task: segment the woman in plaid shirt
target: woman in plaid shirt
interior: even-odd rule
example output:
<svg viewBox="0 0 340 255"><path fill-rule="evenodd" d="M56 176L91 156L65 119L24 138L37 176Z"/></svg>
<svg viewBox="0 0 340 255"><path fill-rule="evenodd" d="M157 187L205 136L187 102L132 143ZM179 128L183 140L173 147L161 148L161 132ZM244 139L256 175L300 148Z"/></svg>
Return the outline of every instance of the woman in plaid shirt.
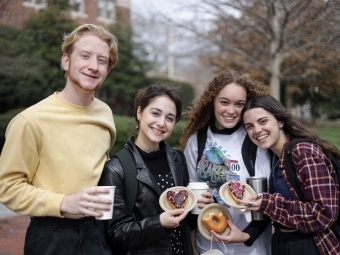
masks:
<svg viewBox="0 0 340 255"><path fill-rule="evenodd" d="M333 154L340 158L340 152L336 147L311 131L296 118L272 96L264 96L251 99L243 109L243 119L247 132L254 143L263 149L269 149L273 152L272 167L272 175L270 179L270 192L258 194L250 197L248 202L243 202L251 210L262 212L271 218L276 229L272 239L272 255L340 255L340 242L330 228L337 219L339 212L339 185L336 173L327 155ZM297 173L298 181L306 202L302 202L288 180L285 169L285 146L295 137L311 138L316 143L302 142L295 145L292 152L292 157ZM215 236L220 239L220 235Z"/></svg>

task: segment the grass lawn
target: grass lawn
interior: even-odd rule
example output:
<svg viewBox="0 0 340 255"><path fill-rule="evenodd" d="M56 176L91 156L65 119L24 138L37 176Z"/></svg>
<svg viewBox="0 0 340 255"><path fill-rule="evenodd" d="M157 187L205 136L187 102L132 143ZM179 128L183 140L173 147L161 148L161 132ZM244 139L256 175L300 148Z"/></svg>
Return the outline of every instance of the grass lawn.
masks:
<svg viewBox="0 0 340 255"><path fill-rule="evenodd" d="M332 143L340 150L340 122L324 122L320 123L316 123L316 124L312 126L312 129L321 137L326 139Z"/></svg>

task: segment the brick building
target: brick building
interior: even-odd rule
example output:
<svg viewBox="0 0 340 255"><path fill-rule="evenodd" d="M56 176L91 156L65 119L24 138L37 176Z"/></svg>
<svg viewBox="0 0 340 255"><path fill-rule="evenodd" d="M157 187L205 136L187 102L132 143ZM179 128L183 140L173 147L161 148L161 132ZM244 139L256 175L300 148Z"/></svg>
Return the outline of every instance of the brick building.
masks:
<svg viewBox="0 0 340 255"><path fill-rule="evenodd" d="M118 19L124 19L126 23L130 23L130 0L69 0L72 10L70 13L71 18L75 20L80 24L91 23L104 26L107 26L114 23ZM0 17L0 23L12 25L16 27L21 28L28 17L41 9L46 7L46 0L1 0L7 3L4 10Z"/></svg>

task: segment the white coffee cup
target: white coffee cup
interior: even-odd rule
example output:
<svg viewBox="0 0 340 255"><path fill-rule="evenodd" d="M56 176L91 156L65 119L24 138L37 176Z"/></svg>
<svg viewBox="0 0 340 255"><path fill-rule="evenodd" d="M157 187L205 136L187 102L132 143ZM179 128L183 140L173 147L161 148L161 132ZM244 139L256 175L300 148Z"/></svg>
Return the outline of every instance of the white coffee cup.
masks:
<svg viewBox="0 0 340 255"><path fill-rule="evenodd" d="M97 220L105 220L112 219L113 212L114 198L115 190L115 186L98 186L97 188L109 189L111 191L108 193L94 193L93 196L98 196L112 200L112 202L110 210L105 210L95 209L96 212L101 212L104 214L100 217L96 217Z"/></svg>
<svg viewBox="0 0 340 255"><path fill-rule="evenodd" d="M187 187L188 188L192 190L195 194L198 200L201 196L202 192L208 191L209 187L206 182L190 182ZM198 204L196 204L194 208L191 211L192 214L199 214L201 210L202 209L198 208Z"/></svg>

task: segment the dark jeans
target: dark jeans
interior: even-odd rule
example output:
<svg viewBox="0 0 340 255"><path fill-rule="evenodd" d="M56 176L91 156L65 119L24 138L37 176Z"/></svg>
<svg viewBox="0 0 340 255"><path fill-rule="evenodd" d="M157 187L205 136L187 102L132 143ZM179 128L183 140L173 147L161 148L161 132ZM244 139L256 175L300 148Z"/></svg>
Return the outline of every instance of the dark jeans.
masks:
<svg viewBox="0 0 340 255"><path fill-rule="evenodd" d="M306 234L299 231L287 233L281 232L276 229L273 235L272 240L272 245L271 249L272 251L272 255L320 255L320 254L311 234Z"/></svg>
<svg viewBox="0 0 340 255"><path fill-rule="evenodd" d="M112 255L111 250L107 243L105 238L104 229L102 221L98 221L91 217L85 217L78 220L72 219L67 219L52 217L32 217L31 221L26 233L24 251L24 255L103 255Z"/></svg>

